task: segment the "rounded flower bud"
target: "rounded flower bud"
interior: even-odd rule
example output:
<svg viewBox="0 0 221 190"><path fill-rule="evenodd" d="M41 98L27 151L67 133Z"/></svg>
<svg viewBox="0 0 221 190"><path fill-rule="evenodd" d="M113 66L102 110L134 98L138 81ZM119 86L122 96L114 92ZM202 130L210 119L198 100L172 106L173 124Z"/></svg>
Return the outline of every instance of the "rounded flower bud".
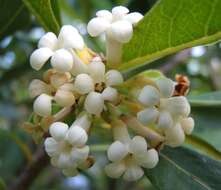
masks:
<svg viewBox="0 0 221 190"><path fill-rule="evenodd" d="M87 112L92 114L99 115L101 115L99 114L103 111L104 105L104 101L101 94L96 92L90 92L86 98L85 101L84 106Z"/></svg>
<svg viewBox="0 0 221 190"><path fill-rule="evenodd" d="M55 122L53 123L52 123L49 129L49 132L54 139L58 141L64 140L65 137L68 130L68 125L62 122Z"/></svg>
<svg viewBox="0 0 221 190"><path fill-rule="evenodd" d="M145 109L137 113L137 119L144 125L146 125L154 123L156 121L159 114L159 111L155 108L148 108L146 109Z"/></svg>
<svg viewBox="0 0 221 190"><path fill-rule="evenodd" d="M54 99L60 106L65 107L72 106L75 102L75 97L73 93L69 91L63 90L59 90L61 89L57 90L56 95L55 93Z"/></svg>
<svg viewBox="0 0 221 190"><path fill-rule="evenodd" d="M54 138L50 137L46 138L46 139L44 143L45 149L48 155L52 157L52 156L56 156L58 153L58 144Z"/></svg>
<svg viewBox="0 0 221 190"><path fill-rule="evenodd" d="M77 75L77 76L75 80L74 85L76 91L81 94L86 94L94 90L94 83L91 77L87 74L81 74Z"/></svg>
<svg viewBox="0 0 221 190"><path fill-rule="evenodd" d="M107 21L111 22L112 20L112 13L110 11L106 10L99 10L101 11L97 11L96 14L97 17L105 18Z"/></svg>
<svg viewBox="0 0 221 190"><path fill-rule="evenodd" d="M55 34L51 32L46 33L44 36L42 36L38 43L38 48L46 47L52 49L50 50L55 50L57 47L57 38Z"/></svg>
<svg viewBox="0 0 221 190"><path fill-rule="evenodd" d="M75 127L71 127L68 132L67 137L66 137L68 142L73 145L83 146L87 141L88 137L88 136L85 130L82 128L78 126L73 126Z"/></svg>
<svg viewBox="0 0 221 190"><path fill-rule="evenodd" d="M105 70L105 66L104 63L103 63L100 61L92 60L92 62L88 65L89 71L90 76L92 77L94 82L96 83L100 83L104 81Z"/></svg>
<svg viewBox="0 0 221 190"><path fill-rule="evenodd" d="M187 117L189 118L185 118L181 120L181 125L184 131L187 135L190 135L192 132L194 128L194 121L192 117Z"/></svg>
<svg viewBox="0 0 221 190"><path fill-rule="evenodd" d="M165 131L166 140L166 144L172 147L176 147L182 145L184 143L185 139L185 135L183 130L180 124L178 122L175 126L171 127L166 130Z"/></svg>
<svg viewBox="0 0 221 190"><path fill-rule="evenodd" d="M81 148L73 148L71 152L71 160L76 163L79 164L83 162L88 158L89 152L89 146L85 146Z"/></svg>
<svg viewBox="0 0 221 190"><path fill-rule="evenodd" d="M40 70L47 61L53 54L53 51L50 49L46 47L42 47L44 48L40 48L36 50L31 54L30 59L30 63L32 68L38 71L39 70Z"/></svg>
<svg viewBox="0 0 221 190"><path fill-rule="evenodd" d="M64 49L60 49L56 51L55 52L51 59L51 63L52 67L58 71L59 72L67 72L71 70L73 65L73 59L72 55L66 50Z"/></svg>
<svg viewBox="0 0 221 190"><path fill-rule="evenodd" d="M116 101L118 97L118 93L116 89L111 87L108 87L104 89L102 93L102 95L103 99L107 101L114 102Z"/></svg>
<svg viewBox="0 0 221 190"><path fill-rule="evenodd" d="M129 165L126 170L123 176L123 179L127 181L135 181L141 178L144 174L144 172L142 168L137 165L132 163L132 164Z"/></svg>
<svg viewBox="0 0 221 190"><path fill-rule="evenodd" d="M118 178L125 172L126 168L125 164L123 163L111 163L105 166L105 171L108 176L112 178Z"/></svg>
<svg viewBox="0 0 221 190"><path fill-rule="evenodd" d="M42 95L38 96L34 102L33 106L34 112L43 117L51 115L52 97L47 95L48 94L40 94Z"/></svg>
<svg viewBox="0 0 221 190"><path fill-rule="evenodd" d="M132 12L134 13L131 13L125 16L125 19L131 23L131 24L136 25L143 17L143 15L137 12Z"/></svg>
<svg viewBox="0 0 221 190"><path fill-rule="evenodd" d="M173 120L169 112L163 111L161 111L159 116L158 123L157 123L159 128L161 128L165 129L171 127L172 127L173 123Z"/></svg>
<svg viewBox="0 0 221 190"><path fill-rule="evenodd" d="M119 85L123 83L123 77L121 73L119 71L115 70L110 70L105 74L106 84L108 86L115 86Z"/></svg>
<svg viewBox="0 0 221 190"><path fill-rule="evenodd" d="M128 153L127 147L122 143L119 141L114 141L116 142L112 143L108 149L107 154L109 160L115 162L122 160Z"/></svg>
<svg viewBox="0 0 221 190"><path fill-rule="evenodd" d="M146 154L145 153L145 158L144 158L142 163L141 165L146 168L153 168L158 164L159 160L158 152L154 149L153 148L149 150L148 150Z"/></svg>
<svg viewBox="0 0 221 190"><path fill-rule="evenodd" d="M76 126L80 126L85 130L87 131L90 127L91 125L91 119L88 115L88 114L85 113L83 114L78 117L77 118L73 123L71 126L72 127Z"/></svg>
<svg viewBox="0 0 221 190"><path fill-rule="evenodd" d="M141 91L138 97L138 100L143 104L146 106L151 106L156 105L158 104L160 100L160 96L159 93L155 87L148 85L144 87Z"/></svg>
<svg viewBox="0 0 221 190"><path fill-rule="evenodd" d="M116 19L117 20L122 18L127 15L128 12L129 14L129 9L123 6L117 6L112 9L112 13L114 17L114 19Z"/></svg>

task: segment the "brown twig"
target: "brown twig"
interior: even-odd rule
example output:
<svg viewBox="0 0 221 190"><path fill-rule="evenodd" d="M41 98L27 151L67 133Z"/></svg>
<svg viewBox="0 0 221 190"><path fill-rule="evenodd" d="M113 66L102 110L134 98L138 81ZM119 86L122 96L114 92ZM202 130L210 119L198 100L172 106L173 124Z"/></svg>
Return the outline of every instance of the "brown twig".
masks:
<svg viewBox="0 0 221 190"><path fill-rule="evenodd" d="M38 150L34 156L32 162L26 166L17 179L12 183L11 183L7 189L8 190L25 190L29 189L30 186L43 169L45 169L49 163L49 158L46 154L42 146L40 146Z"/></svg>

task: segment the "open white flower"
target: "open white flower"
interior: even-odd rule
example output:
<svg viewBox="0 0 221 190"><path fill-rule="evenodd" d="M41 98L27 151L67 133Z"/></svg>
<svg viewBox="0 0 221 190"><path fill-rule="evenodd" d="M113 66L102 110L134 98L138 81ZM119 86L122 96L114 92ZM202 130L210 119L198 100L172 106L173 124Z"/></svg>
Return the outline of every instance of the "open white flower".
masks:
<svg viewBox="0 0 221 190"><path fill-rule="evenodd" d="M65 175L72 176L74 176L78 174L78 168L82 168L81 167L87 160L89 153L89 146L85 145L86 141L87 143L88 136L86 132L82 126L78 125L73 125L69 128L67 124L60 122L55 122L50 126L49 131L51 137L46 138L45 143L45 149L47 153L51 158L51 161L53 165L61 169Z"/></svg>
<svg viewBox="0 0 221 190"><path fill-rule="evenodd" d="M60 72L66 72L71 70L73 66L75 59L76 56L72 53L73 49L78 50L82 50L84 47L84 43L83 39L76 29L72 26L70 25L66 25L62 27L57 39L55 34L51 32L46 33L40 40L38 44L38 49L33 52L30 58L30 63L32 67L36 70L40 70L47 61L51 58L50 62L53 68Z"/></svg>
<svg viewBox="0 0 221 190"><path fill-rule="evenodd" d="M133 32L133 26L137 24L143 17L140 13L136 12L128 14L129 10L125 7L121 6L117 6L112 9L112 13L107 10L101 10L96 13L96 17L92 19L91 20L88 24L87 29L89 34L94 37L101 35L103 33L105 33L106 37L107 45L107 59L109 63L117 64L120 63L121 59L121 54L122 44L125 43L129 42L132 36Z"/></svg>
<svg viewBox="0 0 221 190"><path fill-rule="evenodd" d="M186 119L190 113L190 106L185 96L172 96L174 92L175 84L173 81L167 78L160 78L155 81L154 85L148 85L143 88L140 93L138 97L139 102L143 104L147 108L137 113L137 117L140 122L145 125L149 125L154 124L163 131L166 137L166 144L173 146L178 146L183 143L185 138L184 129L186 134L190 134L193 130L194 122L190 119Z"/></svg>
<svg viewBox="0 0 221 190"><path fill-rule="evenodd" d="M154 149L147 149L148 147L145 139L140 136L136 136L132 139L130 139L128 132L125 125L120 122L118 126L114 126L113 131L114 129L114 138L116 141L110 145L107 152L108 158L112 162L105 167L105 171L109 177L116 178L123 176L123 179L130 181L134 181L140 179L144 173L142 168L154 168L157 164L159 159L157 151Z"/></svg>

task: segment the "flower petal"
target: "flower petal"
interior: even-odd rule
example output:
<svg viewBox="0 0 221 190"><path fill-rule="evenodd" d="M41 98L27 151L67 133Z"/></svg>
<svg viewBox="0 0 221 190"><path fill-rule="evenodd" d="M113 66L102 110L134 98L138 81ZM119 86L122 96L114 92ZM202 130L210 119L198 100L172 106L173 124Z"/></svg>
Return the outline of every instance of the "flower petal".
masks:
<svg viewBox="0 0 221 190"><path fill-rule="evenodd" d="M112 38L121 43L125 43L129 42L132 37L133 32L133 28L131 23L125 20L121 20L117 21L112 24L111 25L109 29L108 30L108 35Z"/></svg>
<svg viewBox="0 0 221 190"><path fill-rule="evenodd" d="M171 79L165 78L160 78L156 80L156 83L159 89L160 93L163 98L168 98L172 96L174 92L175 86L175 81L174 83Z"/></svg>
<svg viewBox="0 0 221 190"><path fill-rule="evenodd" d="M46 93L44 94L48 94L50 93L50 89L49 85L48 85L44 82L40 80L36 79L34 79L34 81L33 79L29 85L29 90L28 88L30 96L34 98L35 97L41 94Z"/></svg>
<svg viewBox="0 0 221 190"><path fill-rule="evenodd" d="M194 128L194 121L192 117L187 117L189 118L185 118L181 120L181 125L184 131L187 135L190 135L192 132Z"/></svg>
<svg viewBox="0 0 221 190"><path fill-rule="evenodd" d="M81 74L77 75L77 76L75 80L74 85L76 91L81 94L86 94L94 90L94 83L92 78L87 74Z"/></svg>
<svg viewBox="0 0 221 190"><path fill-rule="evenodd" d="M84 106L87 112L91 114L100 115L101 111L102 112L104 108L104 100L101 94L96 92L90 92L86 98L85 101Z"/></svg>
<svg viewBox="0 0 221 190"><path fill-rule="evenodd" d="M110 22L112 21L112 13L110 11L106 10L101 10L96 12L96 16L99 17L104 18Z"/></svg>
<svg viewBox="0 0 221 190"><path fill-rule="evenodd" d="M119 178L124 172L126 168L124 163L122 162L118 162L120 163L111 163L105 166L105 169L104 169L107 175L112 178Z"/></svg>
<svg viewBox="0 0 221 190"><path fill-rule="evenodd" d="M144 125L146 125L154 123L156 121L159 114L159 111L155 108L149 108L145 109L137 113L137 117L140 122Z"/></svg>
<svg viewBox="0 0 221 190"><path fill-rule="evenodd" d="M169 112L165 111L164 111L160 112L160 113L158 121L158 127L161 128L165 129L171 127L172 127L173 123L173 120Z"/></svg>
<svg viewBox="0 0 221 190"><path fill-rule="evenodd" d="M108 87L104 89L102 93L102 95L103 99L107 101L114 102L116 101L118 97L118 93L116 89L111 87Z"/></svg>
<svg viewBox="0 0 221 190"><path fill-rule="evenodd" d="M49 129L49 132L52 137L57 141L65 140L64 139L68 131L68 125L62 122L55 122L53 123L52 123Z"/></svg>
<svg viewBox="0 0 221 190"><path fill-rule="evenodd" d="M60 49L56 51L55 52L52 57L51 59L51 63L52 67L58 71L59 72L67 72L71 70L73 65L73 58L71 54L67 50L63 49Z"/></svg>
<svg viewBox="0 0 221 190"><path fill-rule="evenodd" d="M143 15L138 12L134 12L132 13L131 13L125 16L124 19L125 19L131 23L131 24L136 25L143 17Z"/></svg>
<svg viewBox="0 0 221 190"><path fill-rule="evenodd" d="M88 136L85 130L79 126L73 126L75 127L71 127L68 132L67 135L66 140L71 144L75 146L81 146L85 145L86 141L87 143L88 137Z"/></svg>
<svg viewBox="0 0 221 190"><path fill-rule="evenodd" d="M49 32L47 33L41 37L41 38L38 43L38 48L46 47L52 49L50 50L55 50L57 47L57 42L58 42L57 38L55 34L51 32Z"/></svg>
<svg viewBox="0 0 221 190"><path fill-rule="evenodd" d="M148 106L153 106L158 104L160 100L160 96L158 91L155 87L148 85L144 87L141 91L138 97L138 99L143 105Z"/></svg>
<svg viewBox="0 0 221 190"><path fill-rule="evenodd" d="M87 30L89 34L93 37L94 37L98 36L104 32L110 27L110 23L106 18L99 17L91 19L87 26Z"/></svg>
<svg viewBox="0 0 221 190"><path fill-rule="evenodd" d="M50 137L48 137L44 142L45 149L48 155L52 157L53 156L55 156L59 154L58 148L58 144L56 140L54 138Z"/></svg>
<svg viewBox="0 0 221 190"><path fill-rule="evenodd" d="M115 162L122 160L128 153L128 149L124 144L119 141L116 141L110 145L108 149L107 154L109 160Z"/></svg>
<svg viewBox="0 0 221 190"><path fill-rule="evenodd" d="M73 162L78 164L83 162L88 158L89 152L89 146L85 146L82 148L73 148L71 152L71 159Z"/></svg>
<svg viewBox="0 0 221 190"><path fill-rule="evenodd" d="M79 173L77 169L78 168L72 167L71 168L67 168L62 170L63 174L68 177L73 177L78 175Z"/></svg>
<svg viewBox="0 0 221 190"><path fill-rule="evenodd" d="M30 63L32 68L38 71L39 70L40 70L47 61L53 54L53 51L51 49L44 47L42 48L40 48L36 50L31 54L30 59Z"/></svg>
<svg viewBox="0 0 221 190"><path fill-rule="evenodd" d="M130 152L136 155L137 154L142 154L142 153L147 151L147 143L144 137L139 136L135 136L131 141L129 148L130 148Z"/></svg>
<svg viewBox="0 0 221 190"><path fill-rule="evenodd" d="M113 8L112 11L112 15L113 13L114 20L118 20L123 18L128 12L129 14L129 9L123 6L117 6Z"/></svg>
<svg viewBox="0 0 221 190"><path fill-rule="evenodd" d="M82 37L79 33L77 29L74 27L70 25L64 25L61 29L61 30L58 37L58 42L60 47L63 48L72 48L82 50L84 47L84 41Z"/></svg>
<svg viewBox="0 0 221 190"><path fill-rule="evenodd" d="M34 102L33 106L34 112L43 117L45 117L51 115L52 107L51 109L52 105L52 97L47 95L48 94L40 94L42 95L38 96Z"/></svg>
<svg viewBox="0 0 221 190"><path fill-rule="evenodd" d="M57 90L56 95L55 93L54 99L58 104L59 105L63 107L65 107L72 106L75 102L75 97L73 93L69 91L63 90L59 90L61 89Z"/></svg>
<svg viewBox="0 0 221 190"><path fill-rule="evenodd" d="M115 70L109 70L105 75L105 81L107 82L105 82L107 86L115 86L119 85L123 83L123 77L121 73L119 71Z"/></svg>
<svg viewBox="0 0 221 190"><path fill-rule="evenodd" d="M91 119L88 115L88 114L85 113L81 115L77 117L77 118L73 123L71 126L72 127L76 126L80 126L85 130L87 131L90 127L91 125Z"/></svg>
<svg viewBox="0 0 221 190"><path fill-rule="evenodd" d="M105 66L103 62L101 61L96 61L94 58L88 66L89 70L90 77L91 76L92 77L94 82L97 83L99 83L104 82L105 70Z"/></svg>
<svg viewBox="0 0 221 190"><path fill-rule="evenodd" d="M71 157L69 153L61 153L58 158L57 164L59 168L63 169L70 168L72 165L71 161Z"/></svg>
<svg viewBox="0 0 221 190"><path fill-rule="evenodd" d="M144 173L142 168L134 164L133 165L127 166L126 170L123 176L123 179L127 181L135 181L139 179L143 176Z"/></svg>

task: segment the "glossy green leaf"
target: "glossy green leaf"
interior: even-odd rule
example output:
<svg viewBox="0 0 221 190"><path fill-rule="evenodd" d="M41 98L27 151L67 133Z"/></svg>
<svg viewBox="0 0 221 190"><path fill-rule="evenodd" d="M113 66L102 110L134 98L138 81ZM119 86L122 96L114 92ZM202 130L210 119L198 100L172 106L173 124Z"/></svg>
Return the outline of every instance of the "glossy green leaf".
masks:
<svg viewBox="0 0 221 190"><path fill-rule="evenodd" d="M22 0L0 0L0 40L4 37L11 34L17 30L25 28L29 24L30 18L29 12L27 10L22 2Z"/></svg>
<svg viewBox="0 0 221 190"><path fill-rule="evenodd" d="M196 96L189 96L188 99L191 105L191 106L198 107L209 107L213 106L214 107L221 106L221 91L215 91L217 92L212 92L203 94Z"/></svg>
<svg viewBox="0 0 221 190"><path fill-rule="evenodd" d="M60 22L59 24L60 19L58 11L58 6L56 5L57 1L58 0L23 0L23 1L26 6L34 15L38 21L44 28L46 31L50 31L56 33L58 33L60 28Z"/></svg>
<svg viewBox="0 0 221 190"><path fill-rule="evenodd" d="M188 149L184 148L165 148L160 154L160 160L157 166L153 169L144 170L146 175L157 189L164 190L213 190L211 189L217 190L221 189L220 176L221 178L221 163L210 158Z"/></svg>
<svg viewBox="0 0 221 190"><path fill-rule="evenodd" d="M123 57L123 62L120 66L120 70L125 70L140 66L151 62L162 57L166 56L187 48L199 45L211 43L215 42L221 38L221 16L220 12L221 8L221 0L175 0L159 0L151 10L146 14L144 18L137 26L134 31L134 34L132 40L124 46Z"/></svg>

